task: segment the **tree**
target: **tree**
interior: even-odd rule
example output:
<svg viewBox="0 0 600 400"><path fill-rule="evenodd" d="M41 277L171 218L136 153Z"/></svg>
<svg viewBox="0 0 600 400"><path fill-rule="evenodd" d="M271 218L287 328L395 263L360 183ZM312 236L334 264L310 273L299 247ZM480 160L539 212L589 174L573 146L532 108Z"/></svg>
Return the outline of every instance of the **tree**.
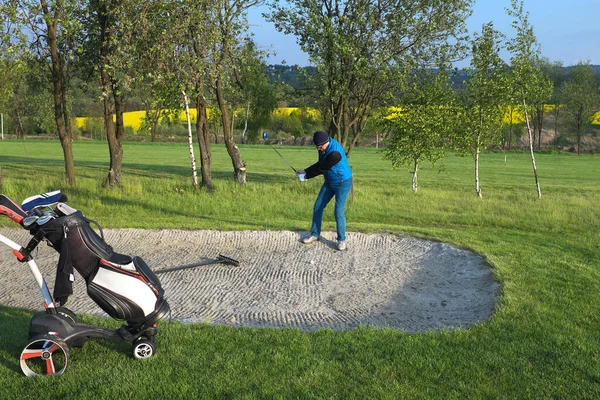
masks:
<svg viewBox="0 0 600 400"><path fill-rule="evenodd" d="M226 0L221 2L217 12L217 23L218 35L213 50L214 70L215 74L211 83L220 113L224 140L227 151L232 161L235 181L241 185L246 185L246 165L242 158L241 153L233 138L233 131L229 115L229 106L226 96L228 89L239 83L239 66L235 61L240 52L239 44L243 35L248 31L247 9L262 4L262 0Z"/></svg>
<svg viewBox="0 0 600 400"><path fill-rule="evenodd" d="M127 39L127 31L132 29L135 19L134 14L128 6L127 0L89 0L88 13L85 20L88 42L88 47L91 52L87 55L99 76L102 93L104 128L109 150L109 170L104 184L111 186L120 186L123 155L122 141L124 134L123 115L125 103L125 97L130 77L129 67L131 63L131 43ZM113 123L113 113L116 117Z"/></svg>
<svg viewBox="0 0 600 400"><path fill-rule="evenodd" d="M472 56L471 67L473 71L472 77L466 84L465 90L462 96L462 111L460 115L461 125L461 133L457 134L453 141L459 152L472 154L475 165L475 189L477 194L481 199L482 195L479 177L479 164L481 151L486 149L488 145L499 139L502 133L503 119L510 92L507 67L499 55L501 49L502 35L493 28L493 24L490 22L482 26L481 34L476 34L472 42Z"/></svg>
<svg viewBox="0 0 600 400"><path fill-rule="evenodd" d="M554 118L553 125L553 141L554 147L556 150L557 140L557 129L561 106L561 97L562 87L565 81L565 72L561 61L550 63L549 70L546 72L553 84L553 92L549 103L553 105L553 107L551 112Z"/></svg>
<svg viewBox="0 0 600 400"><path fill-rule="evenodd" d="M35 1L25 0L19 3L20 18L23 24L27 23L29 31L33 34L32 41L32 46L38 58L48 62L48 71L52 84L52 92L56 127L64 155L66 179L68 184L75 185L75 174L72 148L73 136L71 130L71 118L68 104L71 73L76 56L79 35L81 28L78 19L74 17L81 11L82 6L79 0L64 0L60 1L44 0Z"/></svg>
<svg viewBox="0 0 600 400"><path fill-rule="evenodd" d="M316 66L314 85L320 100L322 112L328 119L328 132L345 146L349 155L359 139L368 121L378 107L393 99L393 95L402 84L403 78L425 59L433 63L439 54L453 58L459 57L465 28L464 21L470 13L471 0L426 0L379 2L355 0L293 0L283 3L276 0L271 3L267 19L275 24L276 30L295 35L300 46L309 56L312 64ZM455 38L450 44L449 38Z"/></svg>
<svg viewBox="0 0 600 400"><path fill-rule="evenodd" d="M561 91L562 99L564 104L566 117L571 126L576 130L577 138L577 154L581 153L581 141L584 128L589 125L594 114L600 107L600 100L599 83L594 71L589 62L580 62L569 71L568 78Z"/></svg>
<svg viewBox="0 0 600 400"><path fill-rule="evenodd" d="M541 58L537 60L538 64L537 67L540 71L542 75L547 77L546 83L539 88L539 94L533 98L531 103L533 111L532 115L534 134L534 144L536 135L537 136L538 150L541 150L542 131L545 112L545 106L547 101L550 100L554 91L553 82L550 78L550 75L552 71L552 65L547 58Z"/></svg>
<svg viewBox="0 0 600 400"><path fill-rule="evenodd" d="M269 121L273 112L277 107L277 100L274 88L269 82L266 74L267 66L263 58L263 54L257 49L256 45L249 37L245 41L236 61L238 81L240 97L240 101L245 107L246 111L245 115L244 130L242 134L242 144L244 144L247 130L250 129L254 131L251 137L255 137L261 127L264 127Z"/></svg>
<svg viewBox="0 0 600 400"><path fill-rule="evenodd" d="M2 133L4 133L5 116L8 113L14 122L13 124L17 138L24 138L24 131L21 116L23 112L22 104L24 101L24 93L26 90L26 79L28 71L28 61L31 59L27 50L27 38L17 17L17 8L7 4L0 4L0 114L2 114Z"/></svg>
<svg viewBox="0 0 600 400"><path fill-rule="evenodd" d="M213 189L211 167L210 131L208 120L209 95L210 89L207 83L214 74L212 60L218 34L216 18L219 2L210 1L189 0L181 2L157 1L151 3L140 12L132 42L135 43L134 51L138 60L137 77L149 89L153 99L152 106L156 111L164 107L180 107L182 90L188 95L191 103L195 103L196 115L195 132L199 147L202 179L200 186L210 191Z"/></svg>
<svg viewBox="0 0 600 400"><path fill-rule="evenodd" d="M540 50L532 27L529 22L529 13L525 13L523 6L523 1L511 0L512 9L506 9L507 14L515 19L510 25L516 30L516 36L508 42L507 48L511 54L511 78L517 98L522 105L525 118L529 141L529 146L538 197L542 198L533 149L533 139L530 118L529 104L534 104L547 100L552 91L547 89L552 83L539 67Z"/></svg>
<svg viewBox="0 0 600 400"><path fill-rule="evenodd" d="M444 142L449 138L456 124L455 117L455 96L452 90L450 79L447 73L448 69L443 67L438 72L428 68L416 71L410 78L402 102L402 109L394 111L383 118L381 125L386 133L387 145L384 154L385 158L391 161L394 167L404 165L412 169L412 189L415 194L418 189L418 171L422 161L427 160L434 164L443 157Z"/></svg>

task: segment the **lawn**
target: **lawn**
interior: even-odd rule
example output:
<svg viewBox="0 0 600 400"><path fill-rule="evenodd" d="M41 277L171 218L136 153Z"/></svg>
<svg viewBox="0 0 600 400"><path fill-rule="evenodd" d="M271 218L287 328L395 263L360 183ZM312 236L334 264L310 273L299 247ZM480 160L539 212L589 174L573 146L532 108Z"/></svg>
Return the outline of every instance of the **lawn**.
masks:
<svg viewBox="0 0 600 400"><path fill-rule="evenodd" d="M538 201L529 153L509 153L505 166L503 152L483 153L479 172L484 199L475 195L473 160L447 154L444 172L425 166L420 173L418 194L411 192L411 174L406 170L393 170L376 149L357 148L350 159L355 175L354 199L347 207L348 231L403 233L447 242L485 255L503 289L493 318L469 328L411 334L391 329L361 328L343 332L324 329L309 333L294 329L256 329L162 322L156 358L140 361L131 358L129 343L95 340L71 352L71 363L63 377L33 380L22 375L17 360L25 343L31 311L0 307L0 392L2 396L34 399L81 398L161 399L166 398L444 398L600 398L600 156L559 153L535 153L543 198ZM1 141L2 192L18 202L33 194L60 188L69 196L70 204L104 227L169 228L237 230L307 230L320 179L299 183L288 166L267 146L239 146L248 170L248 186L239 188L233 181L232 167L223 145L213 146L214 193L192 190L187 145L163 143L124 143L123 188L111 189L101 186L109 168L107 143L75 141L74 147L77 186L66 187L59 141ZM316 152L313 148L279 147L280 152L298 169L315 162ZM84 321L118 328L116 321L86 317ZM331 209L325 212L324 230L335 230ZM13 222L3 217L0 226L9 227ZM23 279L33 279L24 271Z"/></svg>

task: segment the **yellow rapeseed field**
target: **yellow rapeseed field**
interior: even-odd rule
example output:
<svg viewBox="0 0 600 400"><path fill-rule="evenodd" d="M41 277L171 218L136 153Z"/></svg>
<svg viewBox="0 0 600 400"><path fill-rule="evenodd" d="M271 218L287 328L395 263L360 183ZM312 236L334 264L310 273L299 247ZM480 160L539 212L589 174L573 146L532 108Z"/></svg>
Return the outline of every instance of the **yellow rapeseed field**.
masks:
<svg viewBox="0 0 600 400"><path fill-rule="evenodd" d="M143 117L145 116L145 111L124 112L124 126L132 127L137 132L142 124ZM286 107L284 108L279 108L274 111L274 115L279 115L288 116L295 111L299 113L302 112L302 108L292 107ZM524 116L518 107L513 107L512 124L519 124L525 122ZM87 117L78 117L74 118L75 124L79 129L85 128L88 121L92 119ZM310 107L306 111L310 117L317 119L319 116L319 111ZM395 114L399 113L402 109L398 107L389 107L388 118ZM510 106L506 111L503 121L507 124L511 124L510 115ZM600 111L594 115L591 124L600 125ZM182 123L186 122L185 110L181 110L177 116ZM195 123L196 119L196 112L195 108L190 108L191 123ZM554 107L553 105L546 105L545 108L546 113L552 111ZM211 111L209 108L207 117L211 118ZM100 123L102 118L96 118Z"/></svg>

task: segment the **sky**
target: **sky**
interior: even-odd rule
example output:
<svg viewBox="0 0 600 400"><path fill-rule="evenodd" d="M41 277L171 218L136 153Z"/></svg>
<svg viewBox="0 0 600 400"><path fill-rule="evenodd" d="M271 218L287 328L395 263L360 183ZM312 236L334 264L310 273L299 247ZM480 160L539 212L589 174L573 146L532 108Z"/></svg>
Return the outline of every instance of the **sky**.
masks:
<svg viewBox="0 0 600 400"><path fill-rule="evenodd" d="M560 61L565 66L574 65L581 61L588 61L592 64L600 65L600 0L524 0L524 8L529 14L529 20L534 29L534 33L541 47L541 55L553 62ZM300 49L294 36L277 32L272 23L266 22L261 14L268 11L267 6L251 9L248 15L255 42L263 49L273 53L267 60L268 64L281 64L305 66L310 65L308 55ZM467 19L467 26L470 33L480 32L483 24L492 21L495 28L509 37L514 37L515 33L511 26L511 19L504 10L511 7L511 0L475 0L472 16ZM470 62L466 61L455 66L467 67ZM509 56L503 53L503 58L508 61Z"/></svg>

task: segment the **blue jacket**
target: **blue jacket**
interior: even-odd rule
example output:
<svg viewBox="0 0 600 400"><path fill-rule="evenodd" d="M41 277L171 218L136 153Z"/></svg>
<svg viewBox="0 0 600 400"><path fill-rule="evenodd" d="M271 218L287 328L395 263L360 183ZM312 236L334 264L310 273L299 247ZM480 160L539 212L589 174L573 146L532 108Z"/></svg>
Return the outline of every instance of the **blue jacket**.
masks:
<svg viewBox="0 0 600 400"><path fill-rule="evenodd" d="M331 153L338 152L341 157L340 161L338 162L329 169L323 173L326 182L333 184L337 184L352 179L352 171L348 163L344 149L339 142L332 138L330 138L330 143L324 152L319 152L319 163L323 162Z"/></svg>

